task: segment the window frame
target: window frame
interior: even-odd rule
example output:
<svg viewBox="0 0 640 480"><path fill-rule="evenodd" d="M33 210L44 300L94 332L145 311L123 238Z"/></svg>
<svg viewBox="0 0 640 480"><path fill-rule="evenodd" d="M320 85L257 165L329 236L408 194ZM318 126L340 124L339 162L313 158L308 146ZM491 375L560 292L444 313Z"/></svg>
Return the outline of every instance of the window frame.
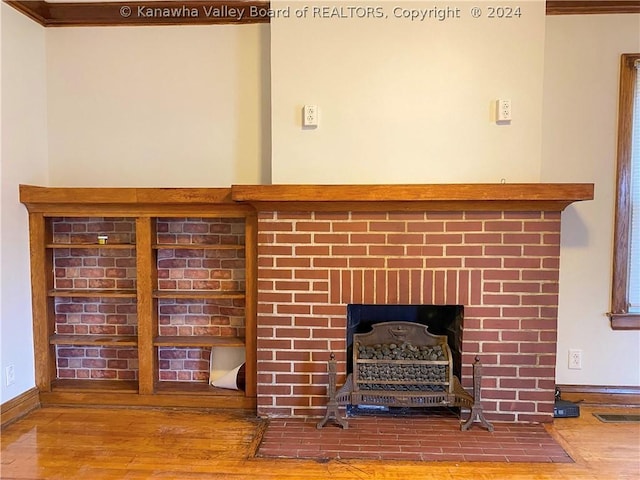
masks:
<svg viewBox="0 0 640 480"><path fill-rule="evenodd" d="M611 311L608 315L610 319L612 330L640 330L640 314L629 313L628 283L629 271L631 209L631 176L633 109L636 77L639 73L635 65L636 60L640 60L640 53L621 54L619 98L616 195L612 291L611 304Z"/></svg>

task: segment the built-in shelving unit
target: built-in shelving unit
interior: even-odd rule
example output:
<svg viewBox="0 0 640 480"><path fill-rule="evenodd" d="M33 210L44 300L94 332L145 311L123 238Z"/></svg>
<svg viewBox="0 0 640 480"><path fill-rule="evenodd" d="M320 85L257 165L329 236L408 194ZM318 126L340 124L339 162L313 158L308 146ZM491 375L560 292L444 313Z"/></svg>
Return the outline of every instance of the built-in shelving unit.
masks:
<svg viewBox="0 0 640 480"><path fill-rule="evenodd" d="M253 207L230 200L230 189L130 188L49 188L22 185L20 190L21 200L29 209L36 381L42 404L95 404L255 408L256 391L255 304L256 215ZM246 389L237 391L215 388L208 384L210 350L217 347L245 347Z"/></svg>

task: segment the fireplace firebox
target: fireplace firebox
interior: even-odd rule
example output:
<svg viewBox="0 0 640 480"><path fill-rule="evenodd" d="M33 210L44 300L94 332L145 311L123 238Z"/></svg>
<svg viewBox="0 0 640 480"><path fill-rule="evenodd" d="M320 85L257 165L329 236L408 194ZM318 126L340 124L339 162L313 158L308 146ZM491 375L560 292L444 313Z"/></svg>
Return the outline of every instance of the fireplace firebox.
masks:
<svg viewBox="0 0 640 480"><path fill-rule="evenodd" d="M329 361L329 401L324 419L318 425L319 429L332 417L346 429L348 425L339 412L339 405L365 405L383 407L459 407L471 410L469 418L461 427L464 431L471 426L476 418L491 432L493 427L484 417L480 401L481 367L477 358L474 367L474 395L469 394L461 385L459 378L453 374L453 360L446 336L430 334L427 327L416 322L389 321L375 323L369 333L353 333L351 372L347 377L345 384L336 392L335 359Z"/></svg>
<svg viewBox="0 0 640 480"><path fill-rule="evenodd" d="M453 374L461 379L463 313L464 309L462 305L418 305L396 304L348 304L347 309L347 330L346 334L347 358L352 358L353 352L353 335L370 332L373 326L380 323L392 321L410 322L425 326L430 334L446 336L448 346L451 352L453 363ZM352 363L347 361L347 373L352 373Z"/></svg>

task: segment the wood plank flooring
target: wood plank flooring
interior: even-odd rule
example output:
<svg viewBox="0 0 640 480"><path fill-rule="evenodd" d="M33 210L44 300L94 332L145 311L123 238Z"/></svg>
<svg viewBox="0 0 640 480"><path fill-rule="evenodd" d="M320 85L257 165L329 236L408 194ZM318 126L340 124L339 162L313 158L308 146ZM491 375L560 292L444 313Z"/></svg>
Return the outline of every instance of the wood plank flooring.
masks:
<svg viewBox="0 0 640 480"><path fill-rule="evenodd" d="M76 479L90 480L103 479L217 479L314 480L325 479L382 480L427 479L450 480L524 480L636 480L640 478L640 424L604 423L593 417L592 413L638 413L634 408L603 408L583 406L580 419L558 419L547 429L577 462L569 464L545 464L490 462L431 462L352 460L334 460L324 461L257 458L253 456L264 423L249 412L233 410L224 411L109 408L48 407L36 411L2 430L0 476L3 480Z"/></svg>

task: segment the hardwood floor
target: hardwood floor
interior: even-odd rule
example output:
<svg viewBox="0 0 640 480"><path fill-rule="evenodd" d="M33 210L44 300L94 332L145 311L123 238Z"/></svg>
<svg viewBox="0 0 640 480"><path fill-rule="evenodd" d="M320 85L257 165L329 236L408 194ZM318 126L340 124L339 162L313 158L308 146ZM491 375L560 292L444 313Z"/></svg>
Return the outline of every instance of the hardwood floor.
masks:
<svg viewBox="0 0 640 480"><path fill-rule="evenodd" d="M47 407L33 412L25 418L2 429L0 477L4 480L17 479L81 479L85 480L108 479L262 479L269 480L364 479L387 480L395 479L482 480L522 479L551 480L635 480L640 478L640 424L604 423L593 417L592 412L619 413L637 413L639 409L583 406L579 419L558 419L547 429L574 459L574 464L424 462L345 460L327 461L268 459L253 457L263 422L244 411L167 410L153 409Z"/></svg>

